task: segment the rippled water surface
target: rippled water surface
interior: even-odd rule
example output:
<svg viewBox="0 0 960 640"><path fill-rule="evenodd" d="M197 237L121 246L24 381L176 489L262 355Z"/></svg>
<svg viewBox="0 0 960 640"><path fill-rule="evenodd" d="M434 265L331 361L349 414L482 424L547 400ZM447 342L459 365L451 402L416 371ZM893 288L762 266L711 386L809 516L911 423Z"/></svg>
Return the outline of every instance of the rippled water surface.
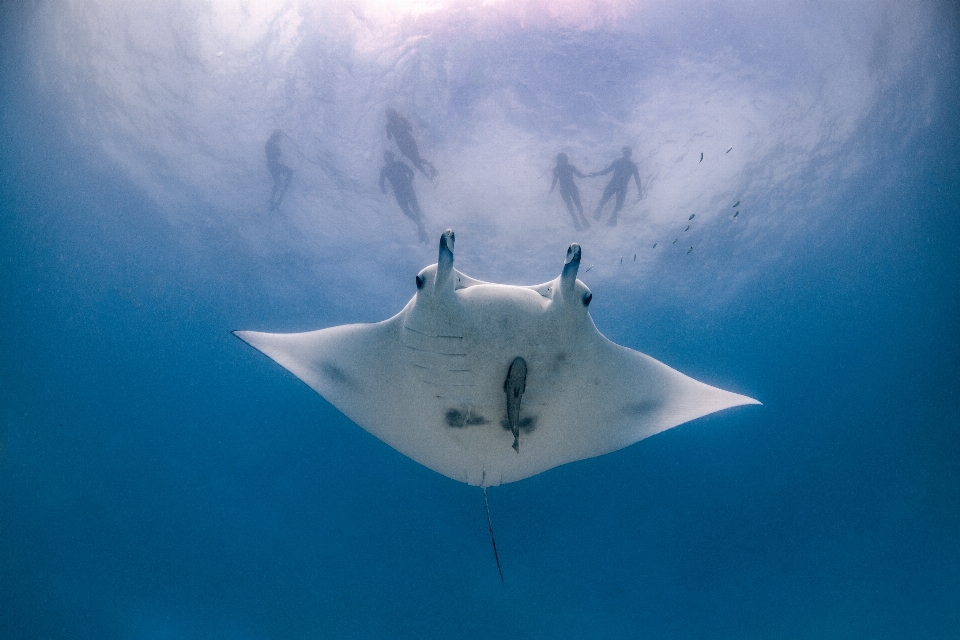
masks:
<svg viewBox="0 0 960 640"><path fill-rule="evenodd" d="M489 2L38 1L0 4L0 632L3 638L890 638L960 636L960 209L960 20L954 3ZM481 490L436 475L369 435L285 371L231 336L229 330L298 331L390 318L415 294L414 275L437 258L437 240L446 227L457 231L456 267L479 280L530 285L557 277L570 242L583 246L581 278L592 290L591 314L601 333L701 380L763 401L679 426L618 452L568 465L488 491L504 583L494 563ZM610 175L574 178L590 228L578 230L552 179L559 152L585 176L607 168L629 145L642 191L631 181L615 226L608 226L616 196L593 218ZM386 150L411 167L424 233L400 209L394 184L379 185ZM387 137L388 108L409 122L408 135ZM273 163L281 184L276 192L264 145L276 130Z"/></svg>

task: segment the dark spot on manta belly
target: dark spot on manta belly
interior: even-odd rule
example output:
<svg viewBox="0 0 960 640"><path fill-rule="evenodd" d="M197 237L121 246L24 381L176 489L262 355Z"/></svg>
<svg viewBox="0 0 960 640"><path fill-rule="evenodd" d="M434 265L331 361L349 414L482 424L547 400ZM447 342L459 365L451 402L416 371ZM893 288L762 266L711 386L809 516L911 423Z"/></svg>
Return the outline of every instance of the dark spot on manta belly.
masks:
<svg viewBox="0 0 960 640"><path fill-rule="evenodd" d="M526 433L530 433L536 429L537 416L526 416L521 418L518 425L521 432ZM501 421L502 428L507 431L512 431L511 426L508 419L505 416Z"/></svg>
<svg viewBox="0 0 960 640"><path fill-rule="evenodd" d="M463 411L453 408L447 410L445 416L446 424L451 427L458 428L463 428L469 426L475 426L485 424L489 421L481 415L476 414L469 410Z"/></svg>
<svg viewBox="0 0 960 640"><path fill-rule="evenodd" d="M355 388L359 387L358 382L345 373L343 370L329 362L324 362L320 364L320 368L324 375L328 377L333 382L337 384Z"/></svg>
<svg viewBox="0 0 960 640"><path fill-rule="evenodd" d="M628 415L637 416L645 416L659 409L662 403L653 399L639 402L623 405L622 412Z"/></svg>

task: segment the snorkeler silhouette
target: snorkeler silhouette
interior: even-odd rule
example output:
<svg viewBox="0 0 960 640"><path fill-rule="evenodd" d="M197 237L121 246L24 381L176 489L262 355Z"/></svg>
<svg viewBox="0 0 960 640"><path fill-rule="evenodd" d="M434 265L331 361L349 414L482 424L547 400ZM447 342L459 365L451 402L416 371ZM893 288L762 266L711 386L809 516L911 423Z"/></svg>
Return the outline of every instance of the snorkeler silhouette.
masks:
<svg viewBox="0 0 960 640"><path fill-rule="evenodd" d="M417 143L412 136L412 127L407 119L392 108L387 108L386 112L387 118L386 130L388 140L394 138L400 152L412 162L414 166L422 172L428 179L433 180L437 173L435 167L427 160L420 156Z"/></svg>
<svg viewBox="0 0 960 640"><path fill-rule="evenodd" d="M422 213L413 186L413 180L414 174L413 170L400 160L396 160L392 151L384 151L384 158L385 166L381 169L379 185L383 193L387 193L384 181L389 180L393 188L395 197L404 214L417 224L420 240L426 242L428 238L422 220Z"/></svg>
<svg viewBox="0 0 960 640"><path fill-rule="evenodd" d="M632 153L631 148L624 146L622 150L622 157L614 161L603 171L591 173L588 177L595 177L614 172L604 191L594 216L599 221L602 208L612 196L616 194L616 203L611 217L607 224L612 227L616 225L618 213L623 207L629 182L631 177L635 178L638 191L638 201L642 195L637 165L629 159Z"/></svg>
<svg viewBox="0 0 960 640"><path fill-rule="evenodd" d="M270 198L270 211L275 210L281 203L292 178L293 170L280 161L281 153L280 140L283 133L279 130L275 130L265 144L265 150L268 168L273 178L274 183Z"/></svg>
<svg viewBox="0 0 960 640"><path fill-rule="evenodd" d="M553 180L550 190L551 194L558 181L560 185L560 193L574 222L574 226L577 231L589 228L590 224L584 214L579 195L579 191L573 179L573 175L583 178L588 176L583 174L574 166L568 162L568 156L564 153L559 153L556 158L556 164L553 170Z"/></svg>

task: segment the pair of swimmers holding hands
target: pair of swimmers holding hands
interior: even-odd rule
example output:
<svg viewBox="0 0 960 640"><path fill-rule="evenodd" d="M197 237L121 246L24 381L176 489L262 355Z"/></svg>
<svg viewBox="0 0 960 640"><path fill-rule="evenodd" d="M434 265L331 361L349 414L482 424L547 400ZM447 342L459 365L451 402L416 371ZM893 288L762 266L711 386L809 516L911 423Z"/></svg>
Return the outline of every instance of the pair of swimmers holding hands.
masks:
<svg viewBox="0 0 960 640"><path fill-rule="evenodd" d="M590 224L584 213L579 194L579 190L572 177L591 178L613 173L612 174L593 216L599 221L604 206L612 197L617 196L613 212L607 224L615 227L619 212L623 208L630 180L634 178L637 188L639 200L642 196L641 184L637 166L630 158L632 154L631 148L626 146L621 149L623 156L615 160L606 168L601 171L585 174L581 173L574 165L570 164L567 155L563 153L558 153L553 173L553 180L550 191L559 183L561 196L565 203L578 231L589 228Z"/></svg>

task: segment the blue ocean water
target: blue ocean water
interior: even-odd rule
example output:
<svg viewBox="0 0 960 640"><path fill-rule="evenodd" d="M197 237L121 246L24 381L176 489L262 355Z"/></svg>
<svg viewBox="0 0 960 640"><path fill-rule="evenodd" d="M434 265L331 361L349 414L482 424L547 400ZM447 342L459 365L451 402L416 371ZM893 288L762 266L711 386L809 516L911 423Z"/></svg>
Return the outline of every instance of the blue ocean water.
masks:
<svg viewBox="0 0 960 640"><path fill-rule="evenodd" d="M0 3L0 638L612 637L696 638L956 638L960 633L960 93L960 18L953 3L814 3L731 7L723 3L297 3L85 2ZM530 285L556 277L569 241L582 243L593 319L603 334L701 380L761 399L763 406L733 409L680 426L621 450L489 490L490 508L505 580L496 574L481 491L423 468L360 429L295 378L230 335L231 329L294 331L388 318L414 294L414 274L437 258L435 240L446 226L456 229L458 268L480 279ZM548 193L554 155L563 150L585 174L605 166L631 144L645 190L641 201L630 190L619 225L576 232L557 192ZM377 186L389 106L405 113L438 178L414 177L431 242L419 243L415 227ZM275 128L286 132L281 155L295 173L281 205L272 212L264 143ZM600 199L602 181L578 181L588 216Z"/></svg>

